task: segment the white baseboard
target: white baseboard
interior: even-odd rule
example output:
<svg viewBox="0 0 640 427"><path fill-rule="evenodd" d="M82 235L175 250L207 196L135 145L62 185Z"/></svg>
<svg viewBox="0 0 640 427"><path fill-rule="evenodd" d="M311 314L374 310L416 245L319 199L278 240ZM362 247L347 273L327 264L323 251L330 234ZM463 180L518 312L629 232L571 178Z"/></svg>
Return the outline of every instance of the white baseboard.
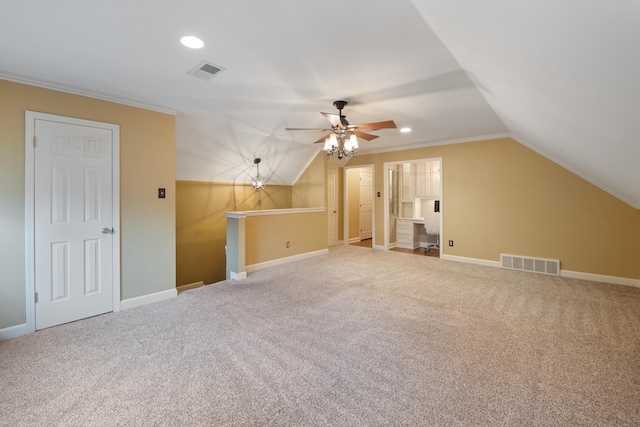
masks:
<svg viewBox="0 0 640 427"><path fill-rule="evenodd" d="M441 259L452 261L461 262L492 267L501 267L500 262L480 259L471 258L451 255L441 254Z"/></svg>
<svg viewBox="0 0 640 427"><path fill-rule="evenodd" d="M588 273L565 270L560 270L560 276L570 278L620 285L636 287L640 288L640 280L636 279L626 278ZM441 259L452 261L469 263L479 265L501 268L501 263L498 261L494 261L457 256L442 254Z"/></svg>
<svg viewBox="0 0 640 427"><path fill-rule="evenodd" d="M159 292L138 297L136 297L121 301L120 308L124 310L168 299L172 298L177 296L177 290L176 288L168 290Z"/></svg>
<svg viewBox="0 0 640 427"><path fill-rule="evenodd" d="M230 280L239 280L246 279L247 275L247 273L246 271L238 273L231 271L230 272Z"/></svg>
<svg viewBox="0 0 640 427"><path fill-rule="evenodd" d="M385 249L384 245L372 245L372 249L376 250L380 250L384 251Z"/></svg>
<svg viewBox="0 0 640 427"><path fill-rule="evenodd" d="M356 238L349 238L348 240L348 244L357 243L361 241L362 240L358 237L354 237Z"/></svg>
<svg viewBox="0 0 640 427"><path fill-rule="evenodd" d="M123 310L163 300L175 297L177 296L177 289L170 289L170 290L158 292L156 293L133 298L121 301L120 305L120 309ZM0 341L14 338L34 332L29 330L28 325L25 323L18 325L0 329Z"/></svg>
<svg viewBox="0 0 640 427"><path fill-rule="evenodd" d="M23 324L17 325L1 329L0 330L0 341L11 339L31 333L32 331L29 330L27 322Z"/></svg>
<svg viewBox="0 0 640 427"><path fill-rule="evenodd" d="M609 276L590 273L577 272L568 270L560 270L560 276L565 277L599 282L629 286L640 288L640 280L635 279L618 277L614 276Z"/></svg>
<svg viewBox="0 0 640 427"><path fill-rule="evenodd" d="M309 252L292 256L264 262L246 266L246 273L251 273L263 269L292 262L321 255L329 254L329 249L323 249L317 251Z"/></svg>

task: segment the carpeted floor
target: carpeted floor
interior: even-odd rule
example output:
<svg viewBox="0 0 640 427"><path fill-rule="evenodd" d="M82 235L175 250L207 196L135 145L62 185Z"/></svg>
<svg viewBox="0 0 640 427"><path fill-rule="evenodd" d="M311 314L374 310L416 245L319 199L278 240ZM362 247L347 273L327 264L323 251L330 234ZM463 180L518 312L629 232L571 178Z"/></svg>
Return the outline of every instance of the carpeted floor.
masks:
<svg viewBox="0 0 640 427"><path fill-rule="evenodd" d="M509 426L548 425L640 425L640 289L450 262L429 257L346 246L333 248L329 254L253 273L243 282L223 282L184 292L174 299L64 325L0 343L0 425L103 426L243 425L256 426L494 425Z"/></svg>

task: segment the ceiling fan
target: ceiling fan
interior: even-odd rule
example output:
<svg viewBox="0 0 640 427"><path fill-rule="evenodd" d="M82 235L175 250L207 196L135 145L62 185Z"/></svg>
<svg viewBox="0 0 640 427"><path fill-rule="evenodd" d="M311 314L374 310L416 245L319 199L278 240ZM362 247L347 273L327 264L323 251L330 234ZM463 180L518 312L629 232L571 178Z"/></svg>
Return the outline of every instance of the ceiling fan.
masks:
<svg viewBox="0 0 640 427"><path fill-rule="evenodd" d="M356 151L358 147L356 137L369 141L379 137L380 136L362 132L362 130L372 131L389 128L397 128L393 120L370 123L351 125L342 113L343 108L349 103L347 101L339 100L332 103L338 110L338 114L321 112L329 122L331 126L330 128L286 128L287 131L293 131L302 130L307 131L316 130L324 132L330 131L330 133L325 135L313 143L325 143L324 148L328 155L334 155L340 159L352 156Z"/></svg>

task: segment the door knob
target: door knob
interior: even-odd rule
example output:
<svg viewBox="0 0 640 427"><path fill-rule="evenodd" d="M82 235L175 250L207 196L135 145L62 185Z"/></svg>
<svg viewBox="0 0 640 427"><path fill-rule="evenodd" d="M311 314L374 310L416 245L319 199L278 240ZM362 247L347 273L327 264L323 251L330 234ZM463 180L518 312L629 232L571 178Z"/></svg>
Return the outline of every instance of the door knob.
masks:
<svg viewBox="0 0 640 427"><path fill-rule="evenodd" d="M113 229L112 228L108 228L106 227L102 229L102 233L104 234L108 234L113 232Z"/></svg>

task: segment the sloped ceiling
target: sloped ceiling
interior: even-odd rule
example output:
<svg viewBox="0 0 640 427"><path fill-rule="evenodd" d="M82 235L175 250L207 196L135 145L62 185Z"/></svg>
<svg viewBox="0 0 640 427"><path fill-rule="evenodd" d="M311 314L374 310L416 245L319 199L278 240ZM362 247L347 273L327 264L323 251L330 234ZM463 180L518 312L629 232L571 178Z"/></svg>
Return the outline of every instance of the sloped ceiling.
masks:
<svg viewBox="0 0 640 427"><path fill-rule="evenodd" d="M23 0L0 5L0 77L72 91L175 113L177 178L222 182L246 183L255 172L253 158L262 157L261 173L275 184L292 184L322 147L311 143L323 135L316 132L286 132L285 127L325 127L327 122L320 112L335 112L332 102L341 98L350 102L344 112L351 123L390 120L413 129L408 135L390 129L378 131L379 139L360 143L362 153L454 142L508 134L636 207L640 207L640 120L639 47L640 41L640 3L628 1L596 2L429 0L332 0L308 2L284 0L91 1L58 0L54 2ZM185 74L203 59L226 69L208 83ZM179 44L180 36L194 34L206 42L201 50L190 50Z"/></svg>

